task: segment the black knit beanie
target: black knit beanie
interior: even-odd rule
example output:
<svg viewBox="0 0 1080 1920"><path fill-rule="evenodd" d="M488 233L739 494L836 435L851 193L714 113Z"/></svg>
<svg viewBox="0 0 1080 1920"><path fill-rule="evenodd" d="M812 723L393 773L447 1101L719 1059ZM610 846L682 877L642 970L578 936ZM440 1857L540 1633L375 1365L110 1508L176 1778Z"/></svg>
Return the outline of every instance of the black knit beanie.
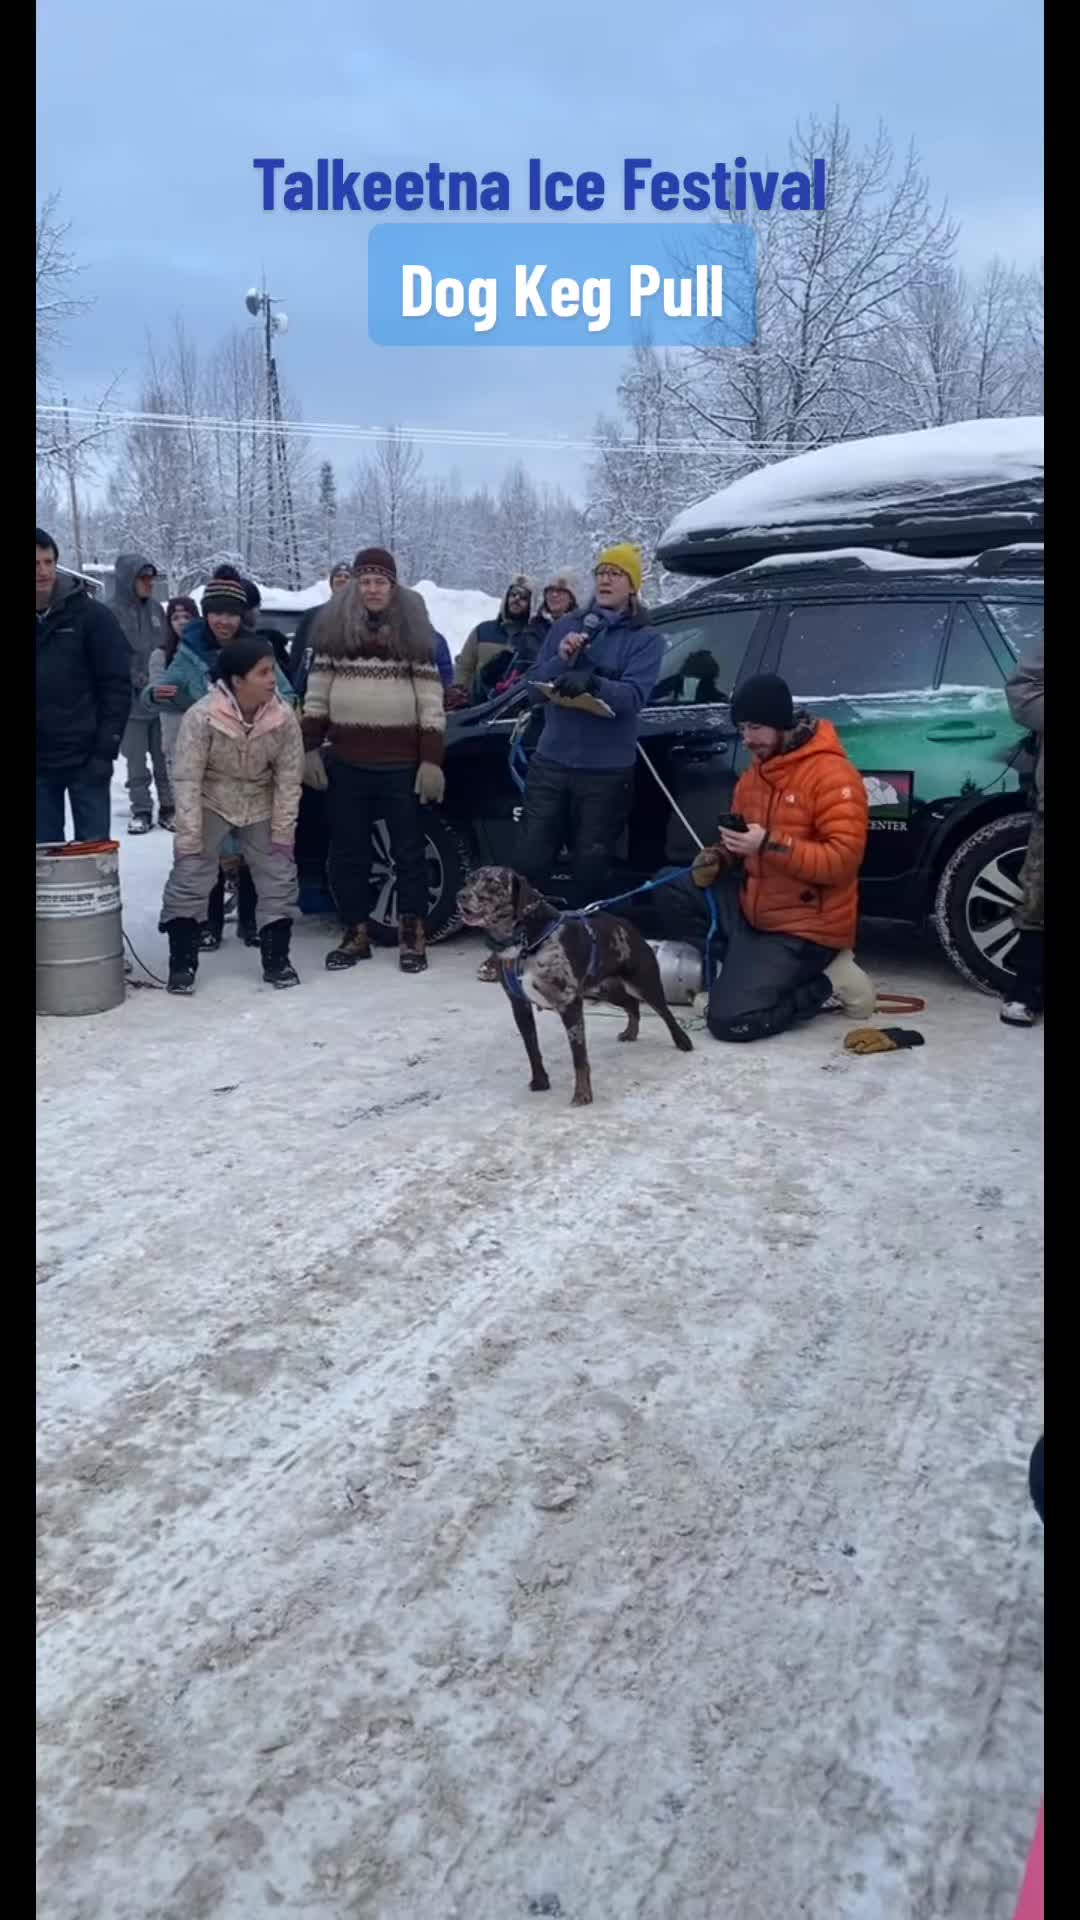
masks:
<svg viewBox="0 0 1080 1920"><path fill-rule="evenodd" d="M793 729L794 715L792 694L786 682L777 675L762 674L748 679L735 692L731 706L731 718L735 725L751 724L770 727L784 733Z"/></svg>

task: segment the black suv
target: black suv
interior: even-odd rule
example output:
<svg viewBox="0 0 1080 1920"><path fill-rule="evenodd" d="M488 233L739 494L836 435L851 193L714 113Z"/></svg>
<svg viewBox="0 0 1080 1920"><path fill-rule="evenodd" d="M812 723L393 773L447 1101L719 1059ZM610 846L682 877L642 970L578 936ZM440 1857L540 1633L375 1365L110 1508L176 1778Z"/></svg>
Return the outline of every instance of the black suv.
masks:
<svg viewBox="0 0 1080 1920"><path fill-rule="evenodd" d="M668 643L662 674L639 727L643 752L702 841L711 841L745 761L728 706L732 689L752 672L779 671L813 712L831 719L867 784L872 825L860 887L865 915L933 923L953 963L974 984L999 994L1007 987L1020 870L1030 823L1031 746L1009 717L1003 687L1016 659L1042 632L1041 548L995 549L972 561L909 561L893 554L782 556L711 582L656 610L654 620ZM522 742L510 749L529 696L520 686L484 706L448 715L445 806L429 816L430 936L435 941L456 930L456 893L472 865L513 864L521 804ZM641 756L629 828L609 887L612 896L693 855L695 844ZM305 791L297 847L305 912L332 912L325 885L325 812L322 797ZM396 941L395 882L385 831L376 830L374 854L380 882L372 932Z"/></svg>

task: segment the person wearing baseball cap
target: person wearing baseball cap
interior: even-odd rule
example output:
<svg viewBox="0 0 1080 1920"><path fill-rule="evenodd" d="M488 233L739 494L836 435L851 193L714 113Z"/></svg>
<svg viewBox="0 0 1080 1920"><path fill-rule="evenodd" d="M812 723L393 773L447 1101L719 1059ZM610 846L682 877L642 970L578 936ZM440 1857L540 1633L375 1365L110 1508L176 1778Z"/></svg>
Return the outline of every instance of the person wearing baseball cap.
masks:
<svg viewBox="0 0 1080 1920"><path fill-rule="evenodd" d="M534 886L544 893L562 845L570 848L575 905L585 905L610 891L611 868L632 804L639 714L653 693L665 645L640 601L644 564L639 547L625 541L606 547L596 559L592 599L584 613L574 607L552 625L528 680L553 686L557 698L545 707L542 730L529 766L517 865ZM591 696L588 707L574 705L584 696Z"/></svg>
<svg viewBox="0 0 1080 1920"><path fill-rule="evenodd" d="M730 712L750 761L735 787L731 815L720 822L717 843L699 853L689 873L618 909L648 937L684 937L709 950L721 966L709 992L707 1024L715 1038L742 1043L776 1034L833 1004L863 1019L874 1010L874 988L852 957L858 914L858 877L868 837L868 804L864 779L847 757L832 723L795 707L789 686L780 677L762 673L735 690Z"/></svg>

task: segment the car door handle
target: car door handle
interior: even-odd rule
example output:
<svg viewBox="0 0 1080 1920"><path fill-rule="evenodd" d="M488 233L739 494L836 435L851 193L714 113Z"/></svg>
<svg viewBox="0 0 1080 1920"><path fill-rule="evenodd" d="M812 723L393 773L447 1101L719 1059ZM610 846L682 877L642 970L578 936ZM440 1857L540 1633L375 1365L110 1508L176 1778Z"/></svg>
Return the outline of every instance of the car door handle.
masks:
<svg viewBox="0 0 1080 1920"><path fill-rule="evenodd" d="M960 720L944 723L939 727L928 729L925 738L933 743L966 745L974 742L995 740L996 736L996 729L971 721Z"/></svg>

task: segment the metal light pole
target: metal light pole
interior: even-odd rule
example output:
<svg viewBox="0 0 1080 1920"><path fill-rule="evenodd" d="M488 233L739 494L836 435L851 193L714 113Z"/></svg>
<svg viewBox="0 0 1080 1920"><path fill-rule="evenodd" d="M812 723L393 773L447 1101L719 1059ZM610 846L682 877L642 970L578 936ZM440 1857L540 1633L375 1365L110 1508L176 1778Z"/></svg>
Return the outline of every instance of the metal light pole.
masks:
<svg viewBox="0 0 1080 1920"><path fill-rule="evenodd" d="M254 318L263 317L266 372L267 444L267 510L268 568L271 572L277 565L277 524L279 495L286 585L297 590L301 585L297 534L279 385L273 343L275 333L284 333L288 327L288 316L280 307L280 301L268 294L264 285L261 290L253 287L245 296L245 308Z"/></svg>

